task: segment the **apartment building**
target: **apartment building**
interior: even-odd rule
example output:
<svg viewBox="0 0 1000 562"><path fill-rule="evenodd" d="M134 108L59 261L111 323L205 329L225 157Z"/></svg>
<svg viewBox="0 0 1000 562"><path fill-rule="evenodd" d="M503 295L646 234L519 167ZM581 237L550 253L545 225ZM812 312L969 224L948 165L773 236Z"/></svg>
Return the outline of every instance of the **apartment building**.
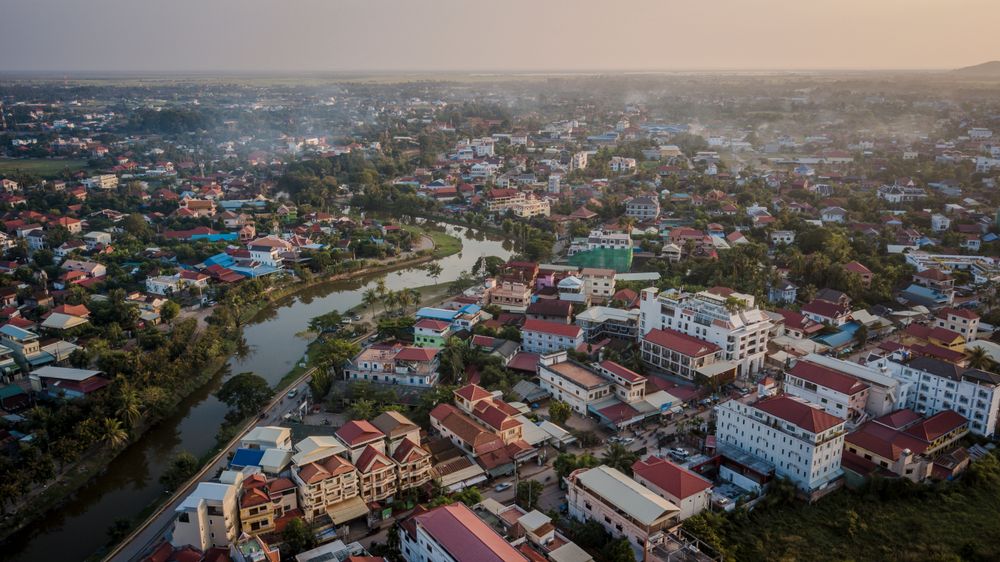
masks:
<svg viewBox="0 0 1000 562"><path fill-rule="evenodd" d="M598 249L616 249L623 250L632 248L633 243L629 233L623 232L608 231L601 229L591 231L586 239L578 240L574 240L568 250L569 257L580 252Z"/></svg>
<svg viewBox="0 0 1000 562"><path fill-rule="evenodd" d="M734 362L721 360L722 350L719 346L675 330L669 329L654 329L645 334L640 340L641 358L645 364L669 374L703 382L726 382L735 378L736 365Z"/></svg>
<svg viewBox="0 0 1000 562"><path fill-rule="evenodd" d="M646 550L662 543L665 535L679 522L680 508L612 467L602 466L579 470L570 475L567 496L569 515L578 521L596 521L614 538L626 538L639 557Z"/></svg>
<svg viewBox="0 0 1000 562"><path fill-rule="evenodd" d="M395 384L422 387L434 386L438 379L440 348L408 346L397 344L388 345L378 344L364 349L344 366L345 378L349 380L362 380L385 384Z"/></svg>
<svg viewBox="0 0 1000 562"><path fill-rule="evenodd" d="M615 156L610 159L609 165L612 172L617 173L627 173L635 170L637 164L636 159L624 157Z"/></svg>
<svg viewBox="0 0 1000 562"><path fill-rule="evenodd" d="M583 331L579 326L547 321L527 319L524 323L521 330L522 338L522 349L527 352L536 353L549 353L569 349L578 349L584 345Z"/></svg>
<svg viewBox="0 0 1000 562"><path fill-rule="evenodd" d="M537 216L544 216L546 217L550 215L550 205L549 200L532 195L521 197L520 200L512 202L509 207L512 212L519 218L529 218Z"/></svg>
<svg viewBox="0 0 1000 562"><path fill-rule="evenodd" d="M586 168L588 164L588 153L581 151L573 154L570 159L569 168L570 171L581 170Z"/></svg>
<svg viewBox="0 0 1000 562"><path fill-rule="evenodd" d="M263 474L257 473L244 478L242 485L242 494L239 500L239 512L242 532L251 535L274 532L277 528L277 522L298 508L297 486L288 478L281 477L268 480Z"/></svg>
<svg viewBox="0 0 1000 562"><path fill-rule="evenodd" d="M400 552L405 562L529 562L527 558L516 548L510 544L462 502L429 509L418 507L411 516L401 522L399 526Z"/></svg>
<svg viewBox="0 0 1000 562"><path fill-rule="evenodd" d="M591 342L606 338L614 338L629 341L635 341L638 335L639 311L599 306L592 306L577 315L574 323L583 330L584 341Z"/></svg>
<svg viewBox="0 0 1000 562"><path fill-rule="evenodd" d="M733 362L736 367L736 375L742 377L757 373L764 365L771 324L768 316L754 305L754 296L741 294L724 288L717 288L693 294L673 290L660 293L655 287L642 290L640 302L640 334L644 336L654 330L673 330L712 344L720 348L720 359Z"/></svg>
<svg viewBox="0 0 1000 562"><path fill-rule="evenodd" d="M596 268L583 268L580 273L580 278L584 283L586 292L589 298L592 302L605 303L611 300L616 291L616 273L614 269Z"/></svg>
<svg viewBox="0 0 1000 562"><path fill-rule="evenodd" d="M211 548L227 548L239 535L238 484L228 484L217 482L199 482L195 490L182 501L175 510L176 516L171 537L171 544L176 547L190 545L204 552Z"/></svg>
<svg viewBox="0 0 1000 562"><path fill-rule="evenodd" d="M868 401L869 386L855 378L836 370L804 360L799 360L785 373L784 388L786 394L797 397L820 406L828 413L846 421L850 428L861 422L866 416L865 408Z"/></svg>
<svg viewBox="0 0 1000 562"><path fill-rule="evenodd" d="M509 188L503 189L491 189L485 195L487 207L487 211L491 213L501 213L520 205L524 204L525 198L525 194L516 189Z"/></svg>
<svg viewBox="0 0 1000 562"><path fill-rule="evenodd" d="M632 198L626 202L626 216L634 218L639 222L644 222L655 221L659 216L661 210L658 197L654 195L645 195Z"/></svg>
<svg viewBox="0 0 1000 562"><path fill-rule="evenodd" d="M543 360L539 365L538 374L541 387L550 393L555 399L563 401L570 405L575 412L583 416L587 415L589 405L596 403L614 394L613 386L611 381L603 377L587 366L572 360L567 360L556 363L549 363Z"/></svg>
<svg viewBox="0 0 1000 562"><path fill-rule="evenodd" d="M645 460L638 460L632 465L633 477L638 483L680 508L678 518L682 521L709 508L712 483L703 477L669 461L650 454Z"/></svg>
<svg viewBox="0 0 1000 562"><path fill-rule="evenodd" d="M934 327L943 328L959 334L964 337L966 342L970 342L977 339L980 318L978 314L966 309L958 309L949 307L938 311L934 320Z"/></svg>
<svg viewBox="0 0 1000 562"><path fill-rule="evenodd" d="M298 487L299 504L307 521L311 521L328 514L335 522L349 520L367 513L367 505L359 498L360 488L358 472L350 462L335 454L301 465L293 465L292 479ZM356 507L360 503L361 511Z"/></svg>
<svg viewBox="0 0 1000 562"><path fill-rule="evenodd" d="M911 386L905 405L922 415L932 415L945 410L953 410L969 420L969 429L974 434L991 438L997 431L997 422L1000 411L1000 374L977 369L967 369L951 363L928 357L917 357L907 360L896 356L891 359L886 358L879 361L878 366L886 368L890 375Z"/></svg>
<svg viewBox="0 0 1000 562"><path fill-rule="evenodd" d="M843 460L850 466L864 466L869 463L915 482L920 482L931 476L934 468L934 456L951 448L968 432L968 420L954 411L944 410L926 419L911 410L905 409L869 421L846 436Z"/></svg>
<svg viewBox="0 0 1000 562"><path fill-rule="evenodd" d="M828 413L818 406L788 395L779 395L748 404L735 400L725 401L715 407L717 418L717 442L735 448L772 465L777 475L787 477L801 490L809 494L825 490L842 476L841 455L844 443L845 421Z"/></svg>

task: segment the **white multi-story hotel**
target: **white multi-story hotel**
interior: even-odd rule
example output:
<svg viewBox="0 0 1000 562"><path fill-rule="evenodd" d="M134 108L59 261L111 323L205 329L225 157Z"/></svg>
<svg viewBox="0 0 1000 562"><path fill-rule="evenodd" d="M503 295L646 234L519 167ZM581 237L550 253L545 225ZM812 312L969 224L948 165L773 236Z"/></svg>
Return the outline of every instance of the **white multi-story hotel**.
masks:
<svg viewBox="0 0 1000 562"><path fill-rule="evenodd" d="M803 491L810 493L824 489L842 475L841 460L845 434L845 421L806 401L786 395L779 395L748 404L731 399L716 406L718 444L731 446L773 465L776 474L790 479Z"/></svg>
<svg viewBox="0 0 1000 562"><path fill-rule="evenodd" d="M977 369L966 369L950 363L927 357L917 357L905 362L884 358L877 363L881 367L885 367L888 373L902 382L911 386L906 405L918 413L929 416L945 410L952 410L969 419L969 428L972 433L984 436L993 436L997 430L998 413L1000 413L1000 374L993 373Z"/></svg>
<svg viewBox="0 0 1000 562"><path fill-rule="evenodd" d="M654 287L642 290L640 305L640 338L653 330L673 330L714 344L722 350L722 359L734 362L737 367L737 376L743 377L758 372L764 364L771 323L767 315L755 305L753 296L733 292L728 289L718 288L693 294L672 290L661 293Z"/></svg>

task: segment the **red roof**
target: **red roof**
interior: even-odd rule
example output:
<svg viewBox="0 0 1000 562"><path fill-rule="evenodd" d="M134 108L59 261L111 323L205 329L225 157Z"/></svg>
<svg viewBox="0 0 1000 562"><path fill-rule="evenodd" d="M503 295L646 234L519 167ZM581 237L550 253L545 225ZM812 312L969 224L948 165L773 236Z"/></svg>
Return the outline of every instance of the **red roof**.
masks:
<svg viewBox="0 0 1000 562"><path fill-rule="evenodd" d="M862 264L856 261L853 261L845 264L844 268L849 271L856 273L860 275L870 275L873 273L869 269Z"/></svg>
<svg viewBox="0 0 1000 562"><path fill-rule="evenodd" d="M850 309L825 301L816 299L801 307L802 311L814 314L820 317L834 319L846 315Z"/></svg>
<svg viewBox="0 0 1000 562"><path fill-rule="evenodd" d="M380 439L384 438L384 434L368 421L362 420L351 420L335 432L337 437L350 447L354 447Z"/></svg>
<svg viewBox="0 0 1000 562"><path fill-rule="evenodd" d="M940 310L937 316L946 320L948 315L952 315L971 320L976 320L980 318L979 315L967 309L945 308Z"/></svg>
<svg viewBox="0 0 1000 562"><path fill-rule="evenodd" d="M642 478L680 501L712 487L712 482L669 461L655 456L651 456L644 460L638 460L632 466L633 472L637 478Z"/></svg>
<svg viewBox="0 0 1000 562"><path fill-rule="evenodd" d="M646 381L645 377L615 362L608 360L606 360L600 363L601 367L610 372L630 382L637 382Z"/></svg>
<svg viewBox="0 0 1000 562"><path fill-rule="evenodd" d="M447 322L427 318L423 318L413 325L417 328L427 329L437 331L443 331L451 325Z"/></svg>
<svg viewBox="0 0 1000 562"><path fill-rule="evenodd" d="M410 361L432 361L441 349L438 348L403 347L395 356L395 360Z"/></svg>
<svg viewBox="0 0 1000 562"><path fill-rule="evenodd" d="M489 398L493 395L486 390L474 384L469 384L456 390L455 393L461 397L471 402L480 400L485 398Z"/></svg>
<svg viewBox="0 0 1000 562"><path fill-rule="evenodd" d="M906 429L906 433L910 434L930 443L934 441L943 435L962 427L968 424L968 420L963 416L951 410L943 410L921 422Z"/></svg>
<svg viewBox="0 0 1000 562"><path fill-rule="evenodd" d="M820 433L845 422L842 419L827 413L819 407L815 407L804 401L794 399L786 395L781 395L759 401L754 404L755 408L774 416L813 433Z"/></svg>
<svg viewBox="0 0 1000 562"><path fill-rule="evenodd" d="M474 560L478 562L527 562L526 558L480 518L473 513L464 503L457 503L438 507L412 517L414 523L422 528L455 560Z"/></svg>
<svg viewBox="0 0 1000 562"><path fill-rule="evenodd" d="M816 384L847 395L853 395L863 391L870 386L851 376L839 371L807 361L799 360L789 372L790 374Z"/></svg>
<svg viewBox="0 0 1000 562"><path fill-rule="evenodd" d="M516 353L507 366L508 369L527 372L537 373L538 369L539 355L535 353L525 352L524 351Z"/></svg>
<svg viewBox="0 0 1000 562"><path fill-rule="evenodd" d="M597 410L600 414L614 424L617 424L631 420L639 414L638 410L623 402L619 402Z"/></svg>
<svg viewBox="0 0 1000 562"><path fill-rule="evenodd" d="M538 332L574 338L581 336L582 330L579 326L547 321L531 319L526 319L522 328L522 332L529 331Z"/></svg>
<svg viewBox="0 0 1000 562"><path fill-rule="evenodd" d="M707 342L672 329L653 329L644 336L644 340L654 344L680 353L689 357L699 357L720 351L720 348L714 344Z"/></svg>
<svg viewBox="0 0 1000 562"><path fill-rule="evenodd" d="M950 275L946 273L934 268L930 268L921 272L916 273L915 276L925 279L935 281L944 281L952 279Z"/></svg>

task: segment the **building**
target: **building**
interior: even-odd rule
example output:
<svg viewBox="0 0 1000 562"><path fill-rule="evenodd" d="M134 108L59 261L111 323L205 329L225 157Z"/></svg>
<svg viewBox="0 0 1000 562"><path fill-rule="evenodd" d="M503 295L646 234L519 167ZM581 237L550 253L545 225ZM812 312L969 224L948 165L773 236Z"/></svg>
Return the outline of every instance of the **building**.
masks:
<svg viewBox="0 0 1000 562"><path fill-rule="evenodd" d="M440 347L426 347L404 346L400 344L389 345L377 344L365 349L344 366L345 378L349 380L362 380L385 384L393 384L423 387L433 386L438 378Z"/></svg>
<svg viewBox="0 0 1000 562"><path fill-rule="evenodd" d="M967 343L977 339L980 320L979 315L967 309L943 308L937 312L934 321L934 326L952 331L962 336Z"/></svg>
<svg viewBox="0 0 1000 562"><path fill-rule="evenodd" d="M204 552L211 548L227 548L239 537L238 485L215 482L199 482L195 490L182 501L175 510L176 515L170 540L174 547L192 546Z"/></svg>
<svg viewBox="0 0 1000 562"><path fill-rule="evenodd" d="M239 500L239 518L243 533L254 535L277 531L279 522L287 516L292 517L298 515L298 487L288 478L281 477L268 480L264 475L258 473L246 477L242 483L242 494Z"/></svg>
<svg viewBox="0 0 1000 562"><path fill-rule="evenodd" d="M666 534L679 523L680 508L617 470L606 466L599 466L594 468L578 470L569 476L567 499L569 515L580 521L596 521L614 538L625 538L641 557L641 553L662 543Z"/></svg>
<svg viewBox="0 0 1000 562"><path fill-rule="evenodd" d="M290 242L273 236L268 236L251 241L247 245L251 261L273 268L281 268L284 264L283 253L292 252L294 248Z"/></svg>
<svg viewBox="0 0 1000 562"><path fill-rule="evenodd" d="M585 285L585 290L590 301L604 303L609 302L616 291L616 273L614 269L594 268L583 268L580 273L580 277Z"/></svg>
<svg viewBox="0 0 1000 562"><path fill-rule="evenodd" d="M733 447L772 465L777 475L787 477L803 492L814 494L830 488L842 477L841 460L845 430L845 421L804 400L786 395L779 395L748 404L735 400L724 401L715 407L717 418L717 443Z"/></svg>
<svg viewBox="0 0 1000 562"><path fill-rule="evenodd" d="M72 399L85 397L108 386L111 382L102 371L52 366L48 365L32 371L29 376L31 387L34 392L42 393L54 398Z"/></svg>
<svg viewBox="0 0 1000 562"><path fill-rule="evenodd" d="M642 291L640 302L640 334L644 336L654 329L659 330L671 329L715 345L721 350L720 359L735 362L737 376L744 377L757 373L764 365L771 324L768 316L754 304L754 297L719 288L692 294L672 290L661 293L656 288L647 288Z"/></svg>
<svg viewBox="0 0 1000 562"><path fill-rule="evenodd" d="M572 302L559 299L541 299L529 304L526 310L526 317L530 319L547 321L565 324L570 324L572 318L573 306Z"/></svg>
<svg viewBox="0 0 1000 562"><path fill-rule="evenodd" d="M462 502L429 509L418 507L412 515L399 524L400 551L405 562L529 562L527 558L481 519Z"/></svg>
<svg viewBox="0 0 1000 562"><path fill-rule="evenodd" d="M627 173L635 170L637 164L636 160L637 159L617 156L611 158L609 164L610 168L613 173Z"/></svg>
<svg viewBox="0 0 1000 562"><path fill-rule="evenodd" d="M914 482L920 482L932 475L935 455L952 448L956 442L968 432L968 419L950 410L944 410L926 419L910 410L901 410L867 422L845 437L844 460L848 466L858 465L860 459Z"/></svg>
<svg viewBox="0 0 1000 562"><path fill-rule="evenodd" d="M719 346L672 329L654 329L643 336L640 341L642 361L654 368L671 375L701 382L724 383L735 378L736 365L731 361L720 360L723 351Z"/></svg>
<svg viewBox="0 0 1000 562"><path fill-rule="evenodd" d="M611 381L601 376L592 369L575 361L570 360L550 364L544 361L539 364L538 374L541 388L551 393L554 399L560 400L569 404L576 413L582 416L586 416L590 405L601 401L614 394Z"/></svg>
<svg viewBox="0 0 1000 562"><path fill-rule="evenodd" d="M785 373L784 388L786 394L797 397L820 406L828 413L844 420L852 427L866 418L866 407L869 396L869 386L861 381L842 372L805 360L799 360Z"/></svg>
<svg viewBox="0 0 1000 562"><path fill-rule="evenodd" d="M626 202L626 210L625 215L636 219L639 223L654 221L658 218L661 210L658 197L654 195L645 195L632 198Z"/></svg>
<svg viewBox="0 0 1000 562"><path fill-rule="evenodd" d="M898 354L892 358L883 358L878 363L888 374L911 387L904 405L922 415L932 415L945 410L953 410L969 420L969 429L973 434L990 437L996 434L998 415L1000 411L1000 374L977 369L967 369L948 362L928 357L902 358Z"/></svg>
<svg viewBox="0 0 1000 562"><path fill-rule="evenodd" d="M452 335L451 324L448 322L427 318L423 318L414 323L414 344L419 347L443 347L448 338Z"/></svg>
<svg viewBox="0 0 1000 562"><path fill-rule="evenodd" d="M359 498L360 486L358 472L351 463L337 455L332 453L326 456L301 465L293 464L292 479L298 487L299 503L307 522L327 515L337 524L368 514L368 508L364 501Z"/></svg>
<svg viewBox="0 0 1000 562"><path fill-rule="evenodd" d="M633 478L641 485L680 508L678 518L682 521L709 508L712 483L703 477L667 460L652 455L644 460L638 460L632 466Z"/></svg>
<svg viewBox="0 0 1000 562"><path fill-rule="evenodd" d="M638 310L628 310L599 306L592 306L577 315L574 323L582 328L584 341L593 342L606 338L615 338L630 341L636 341L638 334L639 318L640 314Z"/></svg>
<svg viewBox="0 0 1000 562"><path fill-rule="evenodd" d="M556 351L581 348L584 344L583 331L579 326L547 321L527 319L524 323L521 330L522 338L522 349L527 352L534 353L550 353Z"/></svg>
<svg viewBox="0 0 1000 562"><path fill-rule="evenodd" d="M585 169L588 164L588 153L583 151L574 153L570 158L569 167L569 171L581 170Z"/></svg>

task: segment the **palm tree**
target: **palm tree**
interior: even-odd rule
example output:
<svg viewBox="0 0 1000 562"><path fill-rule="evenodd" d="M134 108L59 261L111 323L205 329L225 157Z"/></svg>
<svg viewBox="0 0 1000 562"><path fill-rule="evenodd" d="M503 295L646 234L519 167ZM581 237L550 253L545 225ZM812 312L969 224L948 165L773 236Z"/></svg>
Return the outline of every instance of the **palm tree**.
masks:
<svg viewBox="0 0 1000 562"><path fill-rule="evenodd" d="M128 439L128 434L123 426L121 421L115 418L103 418L100 429L101 441L112 448L117 448L124 444Z"/></svg>
<svg viewBox="0 0 1000 562"><path fill-rule="evenodd" d="M638 459L638 455L628 449L622 443L613 443L609 445L606 453L602 456L602 462L610 467L614 468L630 476L632 471L631 466Z"/></svg>
<svg viewBox="0 0 1000 562"><path fill-rule="evenodd" d="M411 305L412 303L415 308L420 306L422 296L420 291L414 288L410 288L405 290L410 294Z"/></svg>
<svg viewBox="0 0 1000 562"><path fill-rule="evenodd" d="M120 383L120 388L119 395L120 405L116 413L127 425L130 429L135 427L141 417L140 401L137 391L127 382L123 380Z"/></svg>
<svg viewBox="0 0 1000 562"><path fill-rule="evenodd" d="M990 367L993 362L990 357L985 348L977 346L969 349L968 364L970 368L979 369L986 369Z"/></svg>
<svg viewBox="0 0 1000 562"><path fill-rule="evenodd" d="M370 312L374 319L374 305L379 301L379 296L376 290L371 288L364 291L362 299L365 306L368 307Z"/></svg>
<svg viewBox="0 0 1000 562"><path fill-rule="evenodd" d="M396 292L389 290L384 295L382 299L384 309L387 313L390 309L394 309L398 304L398 296Z"/></svg>

